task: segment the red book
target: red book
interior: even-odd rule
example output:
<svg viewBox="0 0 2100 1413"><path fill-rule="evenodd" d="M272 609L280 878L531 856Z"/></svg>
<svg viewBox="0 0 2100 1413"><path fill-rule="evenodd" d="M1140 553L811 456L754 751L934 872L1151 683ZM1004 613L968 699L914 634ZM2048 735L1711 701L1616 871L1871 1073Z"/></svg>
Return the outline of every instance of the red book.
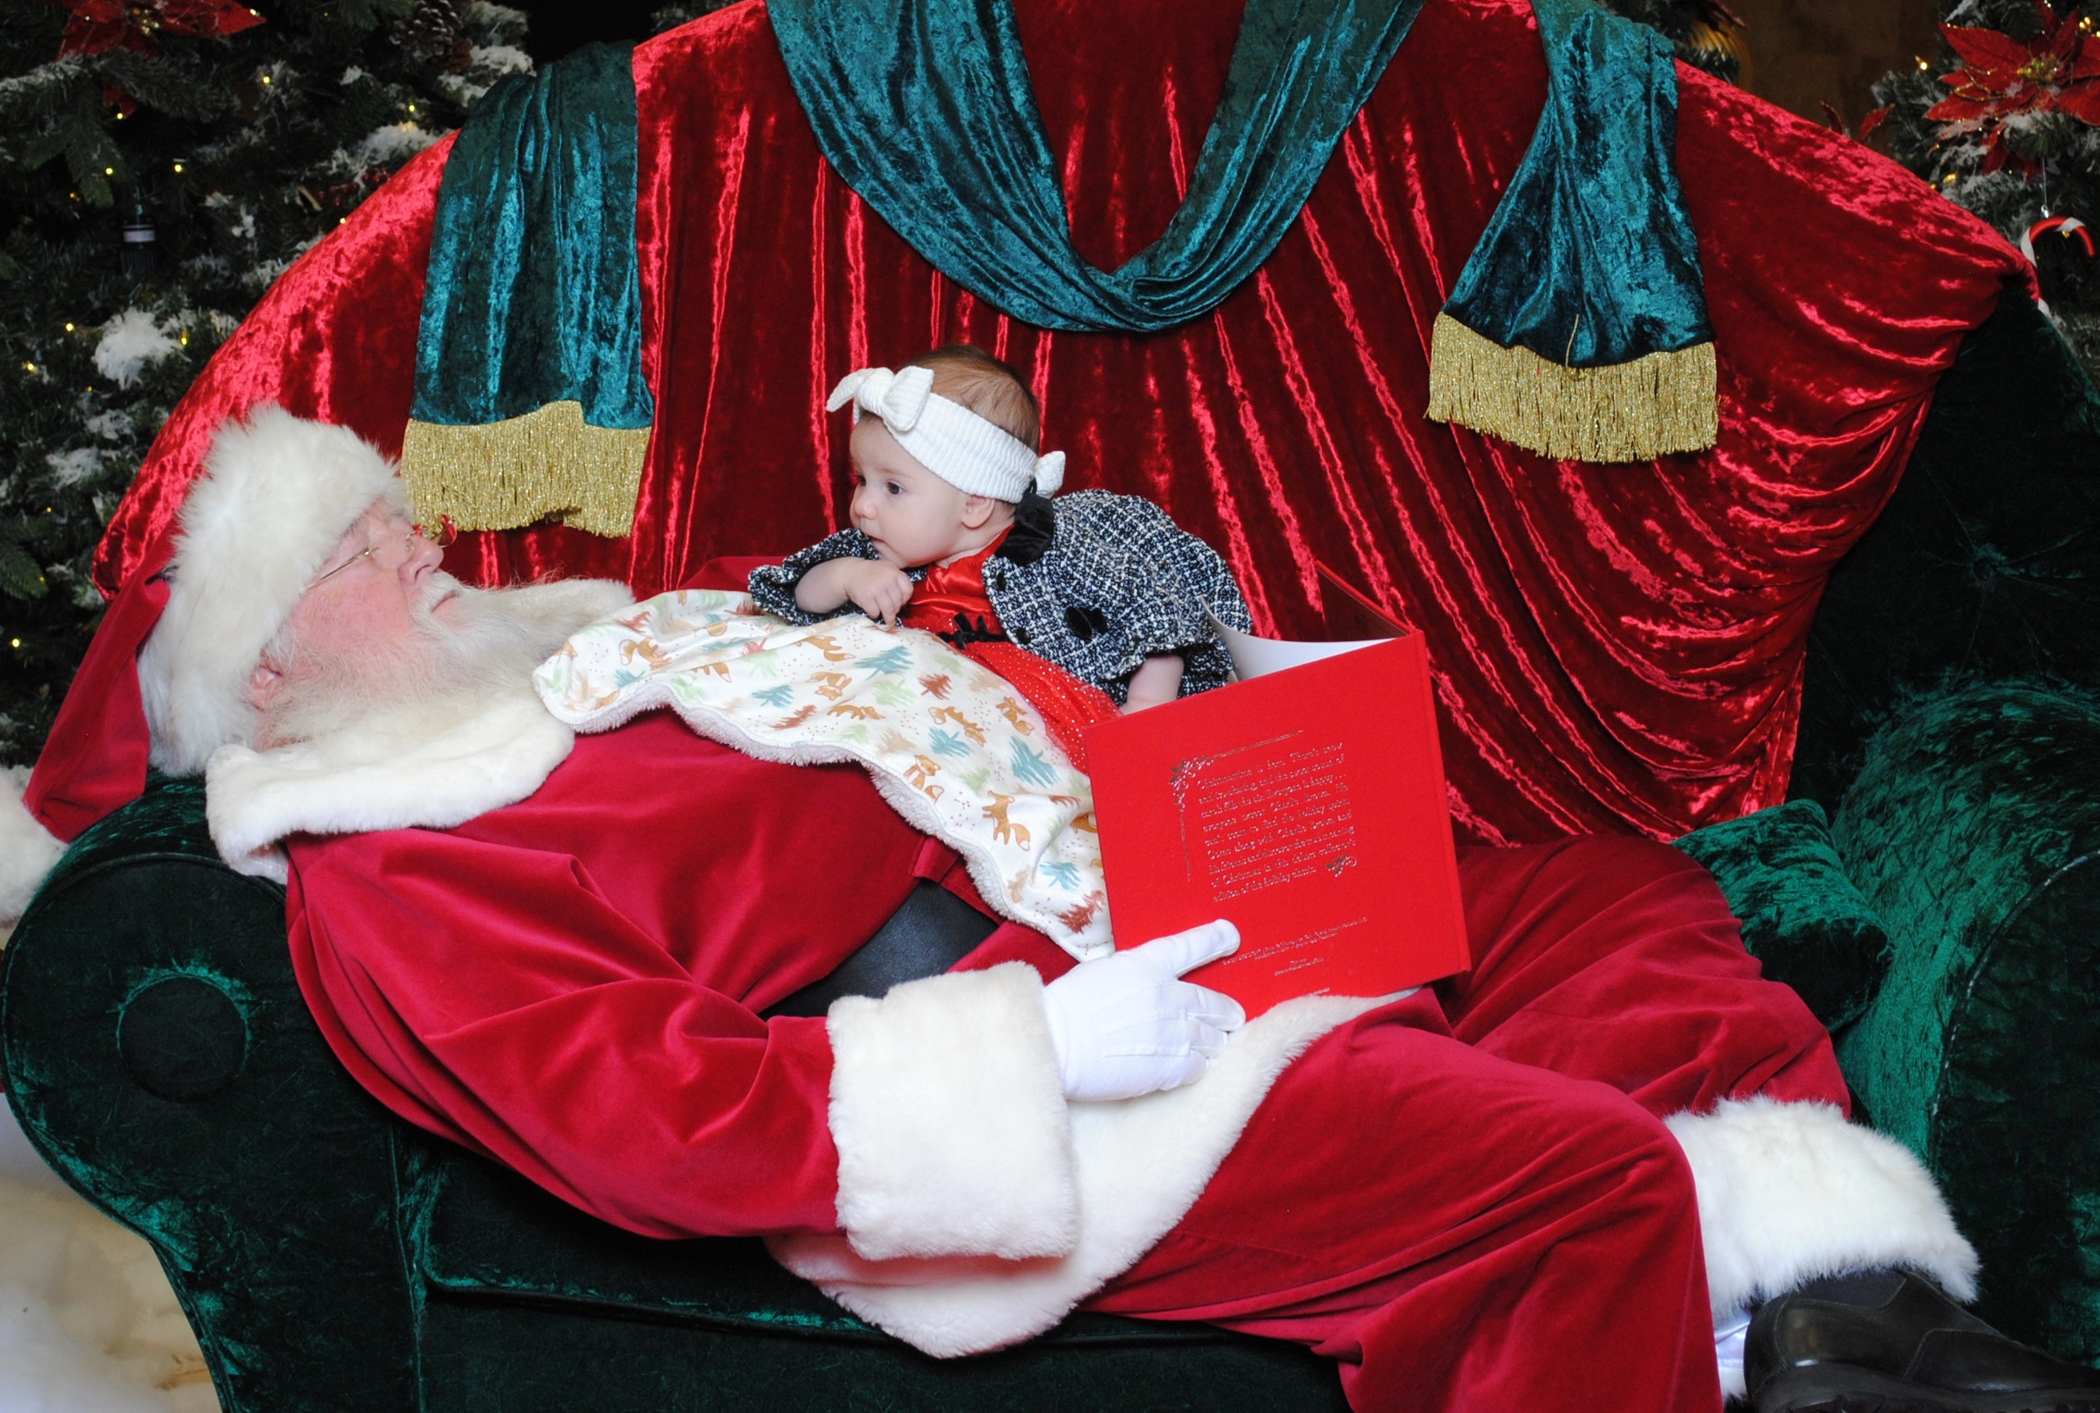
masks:
<svg viewBox="0 0 2100 1413"><path fill-rule="evenodd" d="M1238 926L1242 943L1235 955L1193 971L1189 979L1234 996L1251 1016L1305 993L1380 996L1463 970L1470 965L1425 648L1419 635L1408 635L1253 677L1220 688L1092 727L1086 740L1111 915L1119 945L1134 945L1224 916ZM1338 645L1274 644L1271 649L1335 649Z"/></svg>

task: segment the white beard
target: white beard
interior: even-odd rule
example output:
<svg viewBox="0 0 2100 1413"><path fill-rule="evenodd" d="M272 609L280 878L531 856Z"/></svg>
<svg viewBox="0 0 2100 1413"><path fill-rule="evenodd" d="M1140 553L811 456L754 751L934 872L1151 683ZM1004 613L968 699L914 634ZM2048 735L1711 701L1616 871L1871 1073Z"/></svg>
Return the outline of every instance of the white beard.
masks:
<svg viewBox="0 0 2100 1413"><path fill-rule="evenodd" d="M448 579L424 607L456 588L459 596L439 620L424 611L410 640L384 651L327 662L290 646L281 659L292 670L256 737L262 749L230 744L215 752L206 768L208 822L222 856L236 871L285 881L287 864L277 842L289 835L361 832L414 826L447 828L530 795L569 753L574 735L543 708L531 682L531 670L576 630L631 603L632 594L616 582L577 580L505 590L460 589Z"/></svg>
<svg viewBox="0 0 2100 1413"><path fill-rule="evenodd" d="M441 572L428 577L424 597L411 608L413 631L397 643L366 646L356 653L320 652L291 639L277 653L283 674L275 698L259 719L255 742L260 750L316 739L359 726L408 725L428 718L433 709L455 716L464 703L514 691L578 627L629 600L624 588L595 581L576 581L503 589L475 589ZM449 598L442 619L432 609Z"/></svg>

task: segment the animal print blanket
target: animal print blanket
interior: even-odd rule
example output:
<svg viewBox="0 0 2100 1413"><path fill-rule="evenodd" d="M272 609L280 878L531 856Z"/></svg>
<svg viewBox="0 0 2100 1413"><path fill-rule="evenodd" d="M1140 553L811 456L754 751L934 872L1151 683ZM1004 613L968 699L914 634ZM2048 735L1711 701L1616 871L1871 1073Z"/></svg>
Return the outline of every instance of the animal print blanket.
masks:
<svg viewBox="0 0 2100 1413"><path fill-rule="evenodd" d="M865 767L884 797L907 822L957 849L986 903L1004 915L1039 930L1083 962L1113 950L1089 782L1054 745L1036 711L1007 683L921 630L886 630L857 614L798 627L757 611L745 593L688 589L660 595L579 632L534 675L540 697L554 716L581 732L608 731L642 712L668 706L699 734L760 759L806 764L850 761Z"/></svg>

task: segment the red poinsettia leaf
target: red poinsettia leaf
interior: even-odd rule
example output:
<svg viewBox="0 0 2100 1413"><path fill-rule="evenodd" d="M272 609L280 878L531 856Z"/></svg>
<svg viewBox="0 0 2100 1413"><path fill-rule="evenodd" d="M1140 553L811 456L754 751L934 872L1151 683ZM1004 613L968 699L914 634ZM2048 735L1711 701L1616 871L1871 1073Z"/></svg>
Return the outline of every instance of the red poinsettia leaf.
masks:
<svg viewBox="0 0 2100 1413"><path fill-rule="evenodd" d="M157 46L129 23L126 13L120 5L90 3L80 7L69 21L62 36L58 57L64 58L74 54L96 55L118 47L133 49L148 54L157 53Z"/></svg>
<svg viewBox="0 0 2100 1413"><path fill-rule="evenodd" d="M162 0L158 10L163 23L172 31L190 35L225 36L250 28L263 22L260 15L238 0Z"/></svg>
<svg viewBox="0 0 2100 1413"><path fill-rule="evenodd" d="M2057 96L2054 107L2089 125L2100 126L2100 80L2087 80L2066 85Z"/></svg>
<svg viewBox="0 0 2100 1413"><path fill-rule="evenodd" d="M2084 41L2073 56L2069 68L2061 77L2063 81L2071 81L2100 75L2100 44Z"/></svg>
<svg viewBox="0 0 2100 1413"><path fill-rule="evenodd" d="M2069 14L2061 21L2045 0L2036 0L2035 8L2043 30L2032 50L2038 54L2047 53L2064 56L2076 45L2079 35L2076 25L2068 22Z"/></svg>
<svg viewBox="0 0 2100 1413"><path fill-rule="evenodd" d="M1994 134L1992 138L1986 145L1986 155L1981 170L1982 174L1988 175L2004 167L2008 159L2008 152Z"/></svg>
<svg viewBox="0 0 2100 1413"><path fill-rule="evenodd" d="M1927 110L1925 116L1928 120L1944 122L1977 120L1989 115L1993 109L1987 104L1955 96L1943 100Z"/></svg>
<svg viewBox="0 0 2100 1413"><path fill-rule="evenodd" d="M2000 31L1987 28L1941 25L1941 32L1965 64L1974 69L2001 72L2008 77L2036 57L2032 49Z"/></svg>
<svg viewBox="0 0 2100 1413"><path fill-rule="evenodd" d="M1863 142L1869 138L1887 118L1891 110L1888 105L1870 111L1861 119L1857 132L1857 139Z"/></svg>

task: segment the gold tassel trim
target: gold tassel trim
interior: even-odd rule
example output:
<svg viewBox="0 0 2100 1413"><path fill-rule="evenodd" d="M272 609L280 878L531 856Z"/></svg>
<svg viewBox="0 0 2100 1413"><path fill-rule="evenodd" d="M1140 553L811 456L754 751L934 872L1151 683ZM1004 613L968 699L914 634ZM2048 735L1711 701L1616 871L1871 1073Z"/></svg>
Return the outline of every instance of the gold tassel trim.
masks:
<svg viewBox="0 0 2100 1413"><path fill-rule="evenodd" d="M1600 462L1646 461L1667 454L1711 449L1718 436L1716 359L1712 342L1645 356L1628 363L1591 368L1565 368L1521 347L1503 347L1441 312L1432 333L1428 419L1461 424L1553 458Z"/></svg>
<svg viewBox="0 0 2100 1413"><path fill-rule="evenodd" d="M600 536L621 537L630 533L650 436L650 429L607 429L586 425L578 401L551 402L525 415L489 424L453 426L410 420L404 438L402 469L419 522L432 525L445 518L459 530L504 530L554 520Z"/></svg>

